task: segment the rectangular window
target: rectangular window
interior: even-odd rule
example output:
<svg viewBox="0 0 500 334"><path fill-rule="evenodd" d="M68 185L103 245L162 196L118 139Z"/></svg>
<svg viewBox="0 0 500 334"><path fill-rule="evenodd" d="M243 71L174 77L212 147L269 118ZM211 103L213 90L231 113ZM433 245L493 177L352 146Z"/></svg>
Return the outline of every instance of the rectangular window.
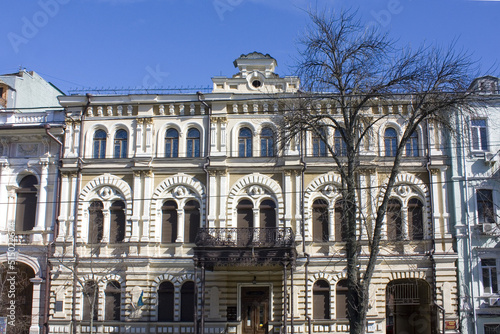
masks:
<svg viewBox="0 0 500 334"><path fill-rule="evenodd" d="M471 132L472 150L479 150L484 151L488 150L487 130L486 119L476 119L471 121Z"/></svg>
<svg viewBox="0 0 500 334"><path fill-rule="evenodd" d="M476 189L477 214L478 216L477 221L479 224L488 223L495 223L495 212L494 208L492 190L490 189Z"/></svg>
<svg viewBox="0 0 500 334"><path fill-rule="evenodd" d="M484 326L484 333L487 334L499 334L500 332L500 324L487 324L485 325Z"/></svg>
<svg viewBox="0 0 500 334"><path fill-rule="evenodd" d="M481 259L482 276L483 288L485 294L489 294L498 293L498 287L497 272L496 259Z"/></svg>
<svg viewBox="0 0 500 334"><path fill-rule="evenodd" d="M63 301L57 301L56 299L55 306L55 312L62 312L63 310Z"/></svg>

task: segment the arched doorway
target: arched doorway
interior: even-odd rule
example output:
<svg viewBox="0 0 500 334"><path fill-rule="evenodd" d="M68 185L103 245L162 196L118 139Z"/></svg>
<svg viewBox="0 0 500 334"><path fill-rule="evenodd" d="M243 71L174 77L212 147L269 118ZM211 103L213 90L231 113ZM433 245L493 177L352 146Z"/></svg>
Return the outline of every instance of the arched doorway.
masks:
<svg viewBox="0 0 500 334"><path fill-rule="evenodd" d="M387 286L386 293L386 334L404 333L411 334L432 334L431 299L431 293L429 284L425 281L420 279L399 279L390 282Z"/></svg>
<svg viewBox="0 0 500 334"><path fill-rule="evenodd" d="M31 280L36 276L33 269L27 265L19 262L10 263L6 262L0 264L0 286L1 290L0 307L0 316L7 317L8 325L12 320L15 326L7 325L7 332L10 334L29 334L31 324L33 292L33 284Z"/></svg>

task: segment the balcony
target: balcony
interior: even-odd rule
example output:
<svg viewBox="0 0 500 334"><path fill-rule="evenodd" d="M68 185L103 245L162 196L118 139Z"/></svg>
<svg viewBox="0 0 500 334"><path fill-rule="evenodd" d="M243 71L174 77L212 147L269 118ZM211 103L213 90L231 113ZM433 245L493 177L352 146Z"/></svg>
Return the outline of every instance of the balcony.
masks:
<svg viewBox="0 0 500 334"><path fill-rule="evenodd" d="M198 233L196 240L196 246L209 247L294 247L294 236L291 228L201 228Z"/></svg>
<svg viewBox="0 0 500 334"><path fill-rule="evenodd" d="M207 267L222 266L242 266L265 265L274 265L289 261L293 261L296 257L294 235L291 228L200 228L195 242L196 246L194 250L195 259Z"/></svg>

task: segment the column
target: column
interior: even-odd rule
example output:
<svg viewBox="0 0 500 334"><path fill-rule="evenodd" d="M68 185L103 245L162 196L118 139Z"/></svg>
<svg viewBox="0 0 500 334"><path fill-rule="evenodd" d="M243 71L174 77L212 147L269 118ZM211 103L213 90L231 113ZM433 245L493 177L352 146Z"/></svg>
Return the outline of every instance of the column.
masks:
<svg viewBox="0 0 500 334"><path fill-rule="evenodd" d="M214 117L211 117L210 130L210 152L216 152L217 148L216 149L217 136L217 121L218 119Z"/></svg>
<svg viewBox="0 0 500 334"><path fill-rule="evenodd" d="M74 135L74 123L72 122L66 122L65 136L64 143L64 148L65 156L63 157L68 157L73 156L74 152L74 145L76 145L76 141Z"/></svg>
<svg viewBox="0 0 500 334"><path fill-rule="evenodd" d="M367 170L362 170L359 175L360 193L360 201L358 211L364 211L362 214L361 212L357 213L358 219L360 222L363 218L361 217L363 216L367 217L365 223L361 222L360 226L361 230L361 234L365 240L368 236L367 229L368 220L371 215L367 213L370 212L369 203L366 195L370 192L367 188L369 183L369 176L367 176L368 172ZM360 218L360 213L362 215Z"/></svg>
<svg viewBox="0 0 500 334"><path fill-rule="evenodd" d="M7 189L6 185L8 184L9 169L7 159L1 159L0 162L0 199L7 199L8 197ZM0 200L0 231L7 231L7 227L8 215L7 217L8 209L8 205L4 200ZM0 238L0 243L2 240Z"/></svg>
<svg viewBox="0 0 500 334"><path fill-rule="evenodd" d="M439 170L440 174L439 175L440 179L439 182L440 196L442 197L441 201L442 207L442 211L441 211L444 228L444 233L446 238L452 238L451 230L450 232L449 227L449 209L448 205L449 201L448 196L448 189L449 183L443 181L446 181L446 174L447 166Z"/></svg>
<svg viewBox="0 0 500 334"><path fill-rule="evenodd" d="M205 227L215 227L216 214L217 206L219 200L217 192L217 171L209 171L209 185L208 194L206 194L206 198L209 198L209 206L207 209L207 213L208 226Z"/></svg>
<svg viewBox="0 0 500 334"><path fill-rule="evenodd" d="M140 118L137 118L136 123L136 127L135 146L135 152L136 156L140 156L141 155L143 150L142 146L143 136L143 122L144 120Z"/></svg>
<svg viewBox="0 0 500 334"><path fill-rule="evenodd" d="M79 195L79 189L77 189L77 184L78 174L73 174L69 177L71 177L71 188L70 195L67 197L70 199L69 212L69 216L68 218L69 222L69 226L67 241L72 241L75 234L74 232L76 228L77 222L77 214L75 211L75 203L77 203L77 199ZM72 199L69 197L73 197Z"/></svg>
<svg viewBox="0 0 500 334"><path fill-rule="evenodd" d="M139 223L139 217L141 210L141 203L142 205L141 196L141 171L134 171L133 176L134 187L133 192L133 198L134 200L132 204L133 205L132 210L131 225L131 236L130 241L135 242L139 241L139 230L140 232ZM145 232L149 233L148 231Z"/></svg>
<svg viewBox="0 0 500 334"><path fill-rule="evenodd" d="M372 231L374 227L374 218L376 214L376 209L374 205L375 203L378 192L377 184L376 171L375 169L366 169L366 175L365 182L366 182L363 193L363 196L366 200L365 204L366 208L367 218L366 224L362 227L364 235L368 236L366 229L368 225ZM373 191L373 189L377 189L377 191ZM375 195L375 198L371 197Z"/></svg>
<svg viewBox="0 0 500 334"><path fill-rule="evenodd" d="M146 154L151 155L152 155L152 151L153 133L153 119L150 117L144 119L144 123L146 128L145 131L145 146L144 150Z"/></svg>
<svg viewBox="0 0 500 334"><path fill-rule="evenodd" d="M40 326L39 321L41 313L40 307L41 299L41 286L43 279L39 277L35 277L29 280L33 283L33 288L31 318L31 324L29 334L40 334ZM50 292L45 292L48 293Z"/></svg>
<svg viewBox="0 0 500 334"><path fill-rule="evenodd" d="M408 220L408 208L406 205L402 205L401 210L401 223L402 223L401 227L402 231L401 230L403 240L409 240Z"/></svg>
<svg viewBox="0 0 500 334"><path fill-rule="evenodd" d="M292 214L292 198L293 194L292 187L293 189L292 182L292 171L288 170L287 169L284 173L283 191L285 195L284 198L284 219L285 219L284 223L284 227L293 227L291 226Z"/></svg>
<svg viewBox="0 0 500 334"><path fill-rule="evenodd" d="M222 155L228 155L227 148L227 118L223 117L225 118L220 118L220 140L221 146L220 151Z"/></svg>
<svg viewBox="0 0 500 334"><path fill-rule="evenodd" d="M71 156L75 157L79 156L80 152L81 148L82 149L80 145L84 145L84 142L80 143L80 139L81 123L79 122L75 122L74 125L73 142L73 146L74 144ZM89 149L89 154L91 154L91 149Z"/></svg>
<svg viewBox="0 0 500 334"><path fill-rule="evenodd" d="M61 174L61 194L59 194L60 202L60 214L58 218L59 222L59 226L58 235L56 241L63 242L67 236L67 231L68 217L67 217L69 202L70 204L69 193L69 174Z"/></svg>
<svg viewBox="0 0 500 334"><path fill-rule="evenodd" d="M177 237L176 242L181 243L185 242L184 241L184 231L185 227L184 222L184 210L183 208L179 208L178 210L177 208L177 227L178 233Z"/></svg>
<svg viewBox="0 0 500 334"><path fill-rule="evenodd" d="M220 191L220 195L217 199L219 203L219 226L217 227L228 227L227 224L227 219L226 212L228 193L228 177L227 170L221 170L223 171L219 171L219 176L220 188L219 186ZM213 226L216 227L218 226Z"/></svg>
<svg viewBox="0 0 500 334"><path fill-rule="evenodd" d="M328 210L329 222L328 220L329 227L328 225L329 231L329 241L334 241L336 237L335 232L336 234L335 225L335 211L334 207L330 207ZM340 236L337 237L339 237L338 240L340 240ZM335 203L332 204L335 205Z"/></svg>
<svg viewBox="0 0 500 334"><path fill-rule="evenodd" d="M291 192L295 194L295 209L296 237L296 241L303 241L302 234L302 229L304 228L302 222L302 200L301 196L303 195L301 187L302 183L301 173L298 170L295 174L295 192Z"/></svg>
<svg viewBox="0 0 500 334"><path fill-rule="evenodd" d="M38 188L37 207L37 216L35 225L33 229L35 231L42 231L46 229L45 223L47 219L46 215L47 203L48 181L49 158L41 158L39 162L41 166L40 184ZM36 241L41 241L41 235L35 234L33 237L37 239Z"/></svg>
<svg viewBox="0 0 500 334"><path fill-rule="evenodd" d="M153 175L152 171L147 171L142 173L144 177L143 184L144 185L142 203L143 203L142 212L142 229L141 242L149 242L150 221L150 217L152 190ZM161 219L157 219L156 222L162 221ZM156 230L159 230L158 225Z"/></svg>
<svg viewBox="0 0 500 334"><path fill-rule="evenodd" d="M259 208L255 208L254 206L253 211L253 224L254 228L259 228L261 227L260 224L259 214L260 212Z"/></svg>
<svg viewBox="0 0 500 334"><path fill-rule="evenodd" d="M103 234L102 243L108 243L110 239L110 210L109 210L111 203L107 201L104 201L103 216Z"/></svg>
<svg viewBox="0 0 500 334"><path fill-rule="evenodd" d="M15 220L16 198L16 192L15 192L18 187L16 186L7 186L8 195L7 206L7 230L11 229L16 230L17 228Z"/></svg>

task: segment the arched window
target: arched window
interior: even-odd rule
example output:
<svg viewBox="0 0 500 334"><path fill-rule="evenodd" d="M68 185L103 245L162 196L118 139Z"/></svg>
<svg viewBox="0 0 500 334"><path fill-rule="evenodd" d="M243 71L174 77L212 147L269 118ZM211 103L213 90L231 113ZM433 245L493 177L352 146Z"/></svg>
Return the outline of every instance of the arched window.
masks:
<svg viewBox="0 0 500 334"><path fill-rule="evenodd" d="M418 157L419 155L418 139L418 135L416 131L414 131L411 135L406 144L406 156L409 157Z"/></svg>
<svg viewBox="0 0 500 334"><path fill-rule="evenodd" d="M339 281L338 281L336 285L336 298L335 302L336 308L336 318L339 319L344 319L348 318L347 307L348 284L348 280L344 279Z"/></svg>
<svg viewBox="0 0 500 334"><path fill-rule="evenodd" d="M170 158L178 157L178 147L179 135L177 130L173 129L169 129L166 131L165 142L165 157L172 157Z"/></svg>
<svg viewBox="0 0 500 334"><path fill-rule="evenodd" d="M395 241L403 239L402 227L401 208L401 204L398 200L394 199L389 199L387 207L386 215L387 221L387 230L388 240L392 240Z"/></svg>
<svg viewBox="0 0 500 334"><path fill-rule="evenodd" d="M187 157L200 157L200 131L194 128L190 128L188 132L187 137Z"/></svg>
<svg viewBox="0 0 500 334"><path fill-rule="evenodd" d="M242 200L238 203L237 208L237 226L240 228L252 228L254 227L253 220L253 205L251 201L249 200Z"/></svg>
<svg viewBox="0 0 500 334"><path fill-rule="evenodd" d="M115 133L114 146L114 158L126 158L127 156L127 140L128 136L126 131L122 129L120 129Z"/></svg>
<svg viewBox="0 0 500 334"><path fill-rule="evenodd" d="M242 157L252 157L252 133L250 129L248 128L241 128L239 132L238 143L239 155L237 156Z"/></svg>
<svg viewBox="0 0 500 334"><path fill-rule="evenodd" d="M123 201L115 201L110 208L110 237L109 239L111 243L115 243L122 242L125 236L125 205Z"/></svg>
<svg viewBox="0 0 500 334"><path fill-rule="evenodd" d="M191 322L194 321L194 282L188 281L182 285L181 290L181 321Z"/></svg>
<svg viewBox="0 0 500 334"><path fill-rule="evenodd" d="M89 207L89 243L93 244L98 243L102 241L103 233L103 225L104 221L103 208L103 203L100 201L92 201Z"/></svg>
<svg viewBox="0 0 500 334"><path fill-rule="evenodd" d="M431 301L431 292L429 284L426 281L418 279L399 279L390 282L387 286L386 291L386 333L418 333L427 334L434 333L433 327Z"/></svg>
<svg viewBox="0 0 500 334"><path fill-rule="evenodd" d="M29 333L29 329L32 322L33 296L33 284L32 280L35 276L34 270L29 266L21 262L15 262L14 267L10 261L8 262L0 263L0 282L2 282L2 287L0 290L0 317L7 317L10 315L15 315L15 318L8 321L14 321L15 326L9 326L9 331L1 333ZM38 298L36 300L38 308ZM38 317L38 313L34 316ZM16 304L10 304L11 302Z"/></svg>
<svg viewBox="0 0 500 334"><path fill-rule="evenodd" d="M334 133L334 140L335 154L338 156L346 156L347 154L347 149L346 144L341 134L340 129L336 129Z"/></svg>
<svg viewBox="0 0 500 334"><path fill-rule="evenodd" d="M93 320L98 320L98 288L96 282L92 280L86 282L83 288L83 307L82 320L90 320L91 314L93 314Z"/></svg>
<svg viewBox="0 0 500 334"><path fill-rule="evenodd" d="M121 287L119 282L115 281L110 281L107 285L105 291L105 320L111 320L118 321L120 320L121 306Z"/></svg>
<svg viewBox="0 0 500 334"><path fill-rule="evenodd" d="M23 178L19 183L19 187L16 191L17 196L16 207L16 231L30 231L34 228L35 224L36 217L37 197L37 190L36 186L38 182L37 178L33 175L28 175Z"/></svg>
<svg viewBox="0 0 500 334"><path fill-rule="evenodd" d="M391 157L396 156L397 146L397 133L395 129L391 128L387 128L385 131L384 135L385 155Z"/></svg>
<svg viewBox="0 0 500 334"><path fill-rule="evenodd" d="M325 130L320 128L319 133L315 132L313 132L312 136L313 152L313 156L318 157L324 157L327 155L326 144L324 140L326 140Z"/></svg>
<svg viewBox="0 0 500 334"><path fill-rule="evenodd" d="M237 226L240 231L237 236L238 246L247 246L251 244L253 240L253 229L254 225L253 206L252 201L244 199L239 202L236 208L237 210Z"/></svg>
<svg viewBox="0 0 500 334"><path fill-rule="evenodd" d="M347 227L346 223L347 221L344 216L344 201L341 199L336 201L334 211L335 209L335 240L338 241L346 241L347 239Z"/></svg>
<svg viewBox="0 0 500 334"><path fill-rule="evenodd" d="M106 140L107 136L105 131L103 130L98 130L94 133L93 144L93 158L98 159L103 159L105 158L106 146Z"/></svg>
<svg viewBox="0 0 500 334"><path fill-rule="evenodd" d="M178 232L177 227L177 216L178 218L177 209L177 203L171 200L163 203L162 209L162 236L161 243L174 243L176 240Z"/></svg>
<svg viewBox="0 0 500 334"><path fill-rule="evenodd" d="M274 134L271 128L266 127L262 129L261 134L261 156L264 157L271 157L275 155L274 152Z"/></svg>
<svg viewBox="0 0 500 334"><path fill-rule="evenodd" d="M270 228L275 228L276 226L276 205L274 201L272 200L264 200L260 205L260 225L261 227Z"/></svg>
<svg viewBox="0 0 500 334"><path fill-rule="evenodd" d="M318 199L314 201L312 208L312 218L313 222L312 226L313 238L314 241L318 241L320 242L329 240L329 219L328 202L323 199Z"/></svg>
<svg viewBox="0 0 500 334"><path fill-rule="evenodd" d="M174 321L174 285L170 282L164 282L159 285L158 291L158 321L170 322Z"/></svg>
<svg viewBox="0 0 500 334"><path fill-rule="evenodd" d="M260 235L260 241L264 243L272 243L277 240L278 236L275 229L277 225L276 218L276 206L274 200L264 200L260 205L259 209L260 221L260 227L259 231Z"/></svg>
<svg viewBox="0 0 500 334"><path fill-rule="evenodd" d="M423 204L418 198L414 198L409 200L408 205L408 226L409 238L412 240L423 240L424 235L423 230Z"/></svg>
<svg viewBox="0 0 500 334"><path fill-rule="evenodd" d="M330 319L330 288L329 283L324 280L319 280L314 283L313 290L313 319Z"/></svg>
<svg viewBox="0 0 500 334"><path fill-rule="evenodd" d="M185 220L185 229L184 233L185 238L185 242L194 243L200 226L201 219L200 210L200 206L198 202L193 199L185 204L184 208Z"/></svg>

